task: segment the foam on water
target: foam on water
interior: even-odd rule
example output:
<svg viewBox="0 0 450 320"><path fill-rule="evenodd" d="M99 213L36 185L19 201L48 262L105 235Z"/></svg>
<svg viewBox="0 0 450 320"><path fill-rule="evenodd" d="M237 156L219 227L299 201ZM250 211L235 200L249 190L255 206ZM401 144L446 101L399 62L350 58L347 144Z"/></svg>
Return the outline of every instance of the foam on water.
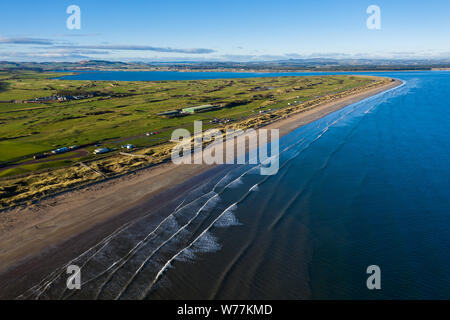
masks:
<svg viewBox="0 0 450 320"><path fill-rule="evenodd" d="M214 224L214 227L218 227L222 228L241 225L241 224L235 215L233 211L233 209L230 209Z"/></svg>

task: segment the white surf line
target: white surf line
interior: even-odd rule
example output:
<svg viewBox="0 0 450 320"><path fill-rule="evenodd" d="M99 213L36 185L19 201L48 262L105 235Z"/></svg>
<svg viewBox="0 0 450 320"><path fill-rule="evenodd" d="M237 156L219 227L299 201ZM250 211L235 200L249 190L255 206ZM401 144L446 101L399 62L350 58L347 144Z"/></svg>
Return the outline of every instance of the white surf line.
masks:
<svg viewBox="0 0 450 320"><path fill-rule="evenodd" d="M141 299L145 298L159 279L165 271L175 259L181 255L184 251L189 249L207 232L227 213L232 209L237 207L238 204L243 202L252 192L254 187L259 184L256 184L251 187L248 190L239 200L231 205L215 218L212 223L199 234L190 244L182 249L168 260L164 266L160 269L152 283L145 291L141 298ZM263 180L266 180L272 176L268 176ZM117 300L120 296L116 298Z"/></svg>
<svg viewBox="0 0 450 320"><path fill-rule="evenodd" d="M195 219L206 206L208 202L215 198L219 196L220 195L216 193L213 197L208 200L196 213L191 219L178 230L170 237L165 241L158 246L147 258L143 261L139 267L132 276L127 282L123 288L119 293L118 296L120 296L126 291L129 286L151 258L162 248L174 238L184 230L185 230L190 223Z"/></svg>
<svg viewBox="0 0 450 320"><path fill-rule="evenodd" d="M68 263L61 268L56 270L44 279L38 284L27 290L27 292L30 290L34 290L34 292L21 294L18 298L22 297L27 294L27 295L31 295L36 293L37 287L41 286L45 284L46 285L42 292L40 292L39 297L46 290L51 283L47 284L46 280L51 278L55 275L56 276L52 279L48 281L53 282L65 271L60 269L66 268L76 260L84 256L90 251L99 245L108 240L128 227L132 224L137 222L147 217L153 212L151 211L135 220L129 222L123 227L119 228L106 238L92 247L90 248L79 256L73 259ZM182 209L198 200L203 197L210 193L206 193L196 198L182 207L181 206L187 198L182 201L171 215L176 213ZM155 232L162 224L166 220L171 216L169 215L151 232ZM112 264L107 270L108 271L118 262L122 260L119 259ZM229 174L228 174L221 178L219 182L214 186L214 188ZM109 242L108 242L93 255L95 255L105 247ZM94 257L92 255L88 260L88 261ZM93 279L86 281L89 282L95 279ZM104 274L96 276L98 277Z"/></svg>
<svg viewBox="0 0 450 320"><path fill-rule="evenodd" d="M80 257L74 259L70 262L63 266L57 275L50 281L47 284L44 288L43 291L40 292L36 298L36 300L39 299L42 294L64 273L68 266L72 264L72 263ZM103 244L98 250L94 252L94 254L87 259L80 268L80 270L93 258L103 249L110 243L110 240L116 235L111 235L108 237L104 239L106 240ZM119 230L119 232L123 231L124 230ZM99 243L98 245L102 244L103 243ZM64 288L65 292L66 288Z"/></svg>
<svg viewBox="0 0 450 320"><path fill-rule="evenodd" d="M135 253L139 251L143 246L156 237L156 234L153 233L153 235L152 239L147 240L150 236L150 234L145 237L144 239L139 242L123 257L121 262L114 271L110 273L100 286L96 294L96 299L100 295L104 288L109 282L119 269L120 270L135 254Z"/></svg>
<svg viewBox="0 0 450 320"><path fill-rule="evenodd" d="M128 253L112 263L108 268L104 270L99 274L90 279L85 281L82 286L87 284L99 278L108 272L112 269L119 263L129 257L125 262L129 261L129 260L140 248L134 252L132 256L128 257L128 255L137 247L133 247ZM173 217L175 220L175 214L177 213L189 205L195 202L211 193L209 192L201 196L196 198L192 201L174 211L159 223L157 227L148 234L144 239L144 240L149 237L149 235L155 234L158 229L169 219ZM136 223L144 218L149 217L147 216L153 212L149 212L149 213L142 217L141 217L135 221L131 222ZM63 298L66 299L72 295L77 292L74 292ZM144 241L142 239L138 244L138 245ZM154 238L150 239L151 240Z"/></svg>
<svg viewBox="0 0 450 320"><path fill-rule="evenodd" d="M123 256L119 259L113 262L108 268L104 270L99 274L90 279L85 281L82 285L83 286L99 278L104 275L112 269L121 262L124 264L129 261L130 258L134 256L134 254L140 250L142 246L148 242L147 240L150 236L155 234L160 228L163 225L171 218L175 219L174 215L180 211L187 206L204 197L211 193L211 192L203 195L195 199L189 203L184 206L173 212L160 222L155 229L154 229L141 240L130 250ZM63 298L66 299L76 292L72 292L72 293ZM113 275L122 265L121 265L111 274ZM154 237L150 239L151 241ZM148 215L144 216L147 217Z"/></svg>
<svg viewBox="0 0 450 320"><path fill-rule="evenodd" d="M115 235L110 235L108 241L107 241L102 245L100 249L99 249L83 263L80 267L80 272L85 268L88 263L100 252L109 244L111 239L117 235L118 234L113 234ZM60 299L62 299L67 290L67 287L65 287L59 298ZM127 224L128 225L127 228L130 226L128 224L131 224L131 222ZM124 231L125 227L124 229L120 230L120 232Z"/></svg>
<svg viewBox="0 0 450 320"><path fill-rule="evenodd" d="M147 243L150 236L153 235L156 230L159 226L154 230L154 231L148 234L145 238L141 240L126 254L119 259L115 261L106 269L96 276L82 283L82 287L83 286L99 278L105 274L121 261L122 261L122 264L110 274L112 278L115 273L121 266L127 262L129 257L134 255L134 253L138 251L142 245ZM75 293L76 292L71 292L68 296L64 297L64 292L65 294L66 290L65 288L64 291L60 297L60 299L66 299ZM109 279L109 275L107 279L103 284L103 285L107 283ZM160 223L161 225L164 221L164 220Z"/></svg>
<svg viewBox="0 0 450 320"><path fill-rule="evenodd" d="M178 211L183 204L184 204L187 199L188 199L189 195L193 193L199 189L200 189L200 187L197 187L193 188L194 189L188 191L188 193L180 203L174 210L174 211ZM205 195L203 192L202 196ZM195 199L195 200L199 198L198 197L196 198Z"/></svg>
<svg viewBox="0 0 450 320"><path fill-rule="evenodd" d="M62 267L58 268L53 272L42 280L36 285L27 290L26 292L18 296L16 299L26 298L26 297L37 293L38 289L39 289L45 286L39 294L39 297L46 289L46 288L60 276L68 266L78 259L81 258L88 253L106 241L109 241L115 234L119 233L129 227L130 223L128 223L118 228L110 235L104 239L100 242L91 247L80 255L72 260ZM95 251L94 255L98 253L103 247ZM89 260L94 256L92 256L87 259ZM29 293L28 291L33 291Z"/></svg>
<svg viewBox="0 0 450 320"><path fill-rule="evenodd" d="M212 189L212 191L216 191L215 190L217 187L222 181L223 180L229 176L230 174L230 172L227 172L214 186ZM237 167L236 170L238 169Z"/></svg>
<svg viewBox="0 0 450 320"><path fill-rule="evenodd" d="M123 259L127 257L130 253L132 253L134 249L144 242L148 242L147 240L149 236L153 234L169 217L168 217L162 221L156 228L143 239L136 244L127 254L120 259L114 262L109 268L105 270L100 274L95 277L95 278L96 279L101 276L112 268L115 264L119 262ZM98 253L110 243L110 241L107 241L100 249L95 252L93 256L89 257L89 259L79 268L81 269L86 266L87 263ZM149 215L148 214L142 217L141 217L136 221L131 221L124 226L123 228L118 228L122 230L117 230L120 231L124 231L126 225L128 228L130 224L135 223L147 217ZM94 278L90 279L85 282L81 284L84 285L88 283L93 280L94 280ZM116 233L115 233L104 239L106 239L111 238L116 235L118 234ZM62 298L66 290L66 288L65 287L64 291L60 297L61 298ZM181 204L179 206L187 199L185 198Z"/></svg>
<svg viewBox="0 0 450 320"><path fill-rule="evenodd" d="M186 196L175 209L175 211L179 209L183 204L186 200L187 198Z"/></svg>
<svg viewBox="0 0 450 320"><path fill-rule="evenodd" d="M199 234L190 244L179 251L169 259L166 263L158 272L156 276L150 286L144 292L141 297L141 299L145 298L162 275L172 262L186 250L192 247L192 245L210 229L214 224L219 219L232 208L236 206L237 204L238 203L234 203L231 205L226 209L215 219L214 219L212 223ZM121 295L120 295L115 298L116 300L120 299Z"/></svg>
<svg viewBox="0 0 450 320"><path fill-rule="evenodd" d="M89 257L87 261L82 265L84 266L99 252L110 243L110 240L115 236L128 228L133 224L148 217L153 211L149 211L148 213L143 216L133 220L120 227L108 236L84 252L80 255L76 257L62 267L57 269L48 276L43 279L40 283L34 286L29 289L24 293L17 297L17 299L24 298L28 295L32 295L36 293L40 287L45 286L39 293L37 299L44 293L51 283L57 280L59 276L63 273L65 269L75 261L81 258L89 252L98 246L104 243L104 244L100 249L95 252L93 256ZM200 197L195 199L191 203L206 195L205 194ZM34 291L30 293L26 293L31 290ZM184 206L184 207L190 204L190 203Z"/></svg>
<svg viewBox="0 0 450 320"><path fill-rule="evenodd" d="M138 222L144 219L150 215L153 211L149 211L148 213L143 216L133 220L127 223L123 226L117 229L111 234L107 237L77 257L73 259L68 263L60 269L65 269L76 260L82 257L94 248L103 243L105 243L100 249L95 252L93 256L89 257L89 258L83 265L83 267L99 252L109 244L111 239L115 236L123 231L129 227L133 224ZM51 274L60 272L55 278L50 281L54 282L64 271L64 270L61 271L57 270ZM110 270L115 264L121 260L120 258L110 266L107 270ZM169 217L168 215L153 231L153 232ZM85 284L95 279L91 279L82 284ZM97 276L96 278L104 274L104 273ZM44 291L47 289L45 287ZM194 199L197 200L198 198Z"/></svg>
<svg viewBox="0 0 450 320"><path fill-rule="evenodd" d="M116 298L117 300L124 293L135 278L145 266L148 262L154 255L157 252L185 229L186 229L189 224L197 217L209 201L223 193L233 182L239 179L254 168L246 171L238 177L229 182L222 190L217 193L204 204L189 221L185 224L175 233L154 250L142 263L132 276ZM218 185L217 183L215 187Z"/></svg>
<svg viewBox="0 0 450 320"><path fill-rule="evenodd" d="M150 234L154 234L169 218L174 217L176 213L177 213L191 204L206 196L212 192L214 191L211 191L198 197L194 199L190 202L182 206L181 205L181 204L156 227ZM84 285L93 281L99 278L115 267L117 264L125 259L134 248L131 250L124 256L114 262L106 269L101 273L94 277L81 284ZM215 188L225 177L225 176L220 179L220 181L213 187ZM134 222L138 222L139 220L143 219L149 215L147 214L139 219L138 221L134 221ZM72 295L74 294L72 292L71 294L63 298L66 299ZM125 263L131 258L134 254L126 260ZM140 250L137 250L133 253L135 253ZM113 274L115 273L116 269ZM183 202L185 201L184 199ZM120 265L119 268L121 267Z"/></svg>
<svg viewBox="0 0 450 320"><path fill-rule="evenodd" d="M148 235L142 240L137 244L135 245L133 249L128 252L126 256L123 258L121 263L114 271L110 273L103 283L101 285L97 291L96 295L96 299L98 299L104 288L109 282L119 269L120 270L141 248L148 242L147 240L151 234L155 236L150 239L150 240L155 239L156 235L153 231L152 233ZM216 193L215 195L207 200L200 209L200 210L206 206L206 204L216 196ZM165 241L168 241L181 230L179 230L167 240ZM198 214L192 218L188 222L188 224L195 218Z"/></svg>
<svg viewBox="0 0 450 320"><path fill-rule="evenodd" d="M61 276L69 265L73 264L76 260L81 258L91 250L97 246L102 245L95 253L86 260L80 268L80 271L84 267L100 252L108 245L114 237L129 228L133 224L139 220L136 221L134 220L127 223L121 227L117 229L111 234L100 242L95 245L83 253L79 256L73 259L62 267L56 270L53 274L58 273L54 278L49 281L46 286L36 299L37 299L47 290L49 286ZM143 218L145 217L140 217Z"/></svg>
<svg viewBox="0 0 450 320"><path fill-rule="evenodd" d="M159 271L150 286L146 289L141 297L141 300L145 298L162 275L174 260L178 257L186 250L192 247L192 245L198 241L205 233L209 231L220 218L226 213L233 208L237 207L238 204L243 202L248 196L251 192L252 194L251 187L239 200L231 205L227 208L219 215L214 219L210 225L203 230L203 232L198 235L190 244L179 251L169 259L163 267ZM120 294L116 299L116 300L120 298Z"/></svg>

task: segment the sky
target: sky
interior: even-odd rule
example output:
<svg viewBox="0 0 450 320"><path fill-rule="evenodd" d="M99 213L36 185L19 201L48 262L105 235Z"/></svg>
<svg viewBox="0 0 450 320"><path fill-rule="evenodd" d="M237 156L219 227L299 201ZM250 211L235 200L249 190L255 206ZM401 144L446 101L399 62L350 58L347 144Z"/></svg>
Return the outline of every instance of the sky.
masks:
<svg viewBox="0 0 450 320"><path fill-rule="evenodd" d="M351 0L323 0L319 1L287 0L183 0L131 0L125 1L83 0L27 1L15 0L0 2L0 60L17 61L72 61L93 59L129 61L175 61L179 60L206 61L253 61L303 58L450 58L450 0L409 1ZM371 4L380 7L380 29L369 29L365 23L371 14L365 12ZM68 29L66 23L70 15L66 11L71 4L80 7L80 29Z"/></svg>

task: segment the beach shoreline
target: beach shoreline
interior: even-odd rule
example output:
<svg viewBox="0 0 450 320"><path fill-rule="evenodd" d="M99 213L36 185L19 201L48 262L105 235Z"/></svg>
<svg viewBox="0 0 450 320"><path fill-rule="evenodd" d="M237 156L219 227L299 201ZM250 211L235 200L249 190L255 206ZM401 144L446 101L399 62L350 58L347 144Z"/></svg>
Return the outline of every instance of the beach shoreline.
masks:
<svg viewBox="0 0 450 320"><path fill-rule="evenodd" d="M188 191L206 179L213 179L224 170L224 166L190 165L177 166L168 162L163 164L62 194L43 200L33 208L15 208L4 213L0 221L2 232L0 239L0 298L13 298L50 272L86 250L122 225L151 210L157 212L167 211L176 206L182 194ZM384 86L378 87L327 103L318 106L267 125L265 129L280 129L280 137L300 127L323 117L344 107L400 85L402 81L396 80ZM155 212L155 219L160 218Z"/></svg>

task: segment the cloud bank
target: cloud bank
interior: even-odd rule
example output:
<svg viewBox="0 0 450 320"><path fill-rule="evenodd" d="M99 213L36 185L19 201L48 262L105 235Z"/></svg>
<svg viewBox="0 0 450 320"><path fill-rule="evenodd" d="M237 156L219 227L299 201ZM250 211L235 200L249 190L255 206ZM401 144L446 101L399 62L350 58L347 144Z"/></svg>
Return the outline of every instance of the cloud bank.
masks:
<svg viewBox="0 0 450 320"><path fill-rule="evenodd" d="M215 52L215 50L206 48L181 48L163 47L144 45L76 45L78 44L70 45L57 45L52 39L32 38L25 37L23 38L0 38L0 44L34 45L39 45L48 46L48 49L67 49L76 50L83 49L106 50L133 51L150 51L162 53L171 53L194 54L209 54Z"/></svg>

